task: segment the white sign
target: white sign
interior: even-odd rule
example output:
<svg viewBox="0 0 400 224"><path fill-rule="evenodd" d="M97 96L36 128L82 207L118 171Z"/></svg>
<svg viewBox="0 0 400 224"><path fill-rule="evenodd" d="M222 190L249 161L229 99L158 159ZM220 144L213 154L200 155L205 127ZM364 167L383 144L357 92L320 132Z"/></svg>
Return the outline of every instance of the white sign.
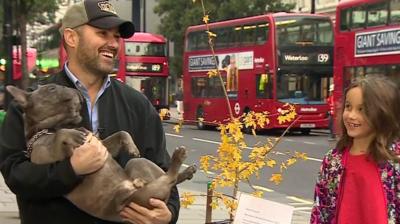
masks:
<svg viewBox="0 0 400 224"><path fill-rule="evenodd" d="M260 198L247 194L240 194L238 206L233 224L291 224L294 207L287 205L275 202Z"/></svg>
<svg viewBox="0 0 400 224"><path fill-rule="evenodd" d="M254 69L254 54L251 50L246 52L242 52L227 54L215 54L215 58L211 55L202 55L190 56L188 59L188 68L189 72L206 71L213 69L216 69L217 66L220 71L224 69L234 60L239 70Z"/></svg>

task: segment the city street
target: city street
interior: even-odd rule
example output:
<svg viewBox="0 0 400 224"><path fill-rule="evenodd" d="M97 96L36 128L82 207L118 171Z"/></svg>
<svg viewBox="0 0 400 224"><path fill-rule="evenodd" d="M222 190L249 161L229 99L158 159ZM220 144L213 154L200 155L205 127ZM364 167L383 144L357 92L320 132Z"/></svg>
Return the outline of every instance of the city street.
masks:
<svg viewBox="0 0 400 224"><path fill-rule="evenodd" d="M290 205L295 207L292 224L301 224L308 223L309 216L312 204L314 183L323 156L333 143L328 141L328 136L325 130L320 131L313 131L310 135L306 136L296 133L289 133L277 147L275 152L297 151L307 153L309 159L306 161L298 161L294 166L290 167L283 177L283 181L280 185L276 185L268 180L274 169L266 168L258 180L253 180L253 184L265 192L263 198L277 202ZM167 145L170 152L179 146L184 146L190 151L184 165L195 163L199 165L199 159L202 155L215 153L220 142L218 131L214 129L210 130L198 130L195 126L189 125L184 125L178 134L173 130L174 124L170 122L163 123L167 138ZM0 223L5 224L15 224L19 223L14 195L6 188L4 183L0 182ZM182 208L179 222L180 224L197 223L204 223L205 217L205 197L196 197L196 203L187 209ZM207 186L208 178L203 172L199 171L192 180L182 183L179 187L180 193L189 192L196 195L205 194ZM259 134L255 137L251 135L246 135L246 141L249 148L258 142L265 142L267 138L279 136L279 133L269 132ZM223 209L218 209L213 211L213 221L223 220L229 216ZM240 184L240 191L245 192L252 192L251 188L246 184ZM278 162L288 157L278 153L272 156ZM224 193L230 194L229 188Z"/></svg>
<svg viewBox="0 0 400 224"><path fill-rule="evenodd" d="M283 177L283 183L276 185L268 180L275 169L265 168L259 179L252 182L265 192L264 197L267 199L286 204L291 205L295 207L295 216L301 215L301 219L292 223L308 223L308 219L312 205L313 199L313 194L315 181L323 155L334 146L334 142L328 141L328 135L326 130L317 130L306 136L296 133L289 133L277 147L276 150L277 154L272 156L278 162L288 157L279 153L280 152L295 151L307 153L309 159L306 161L299 161L287 170ZM184 164L200 163L198 160L202 155L215 153L220 142L218 130L199 130L194 126L188 125L184 125L178 135L173 129L173 124L165 122L164 127L167 137L167 144L171 153L175 147L183 145L187 147L189 154ZM208 180L207 175L199 171L191 181L182 183L180 187L190 191L200 191L205 192ZM276 138L280 133L268 132L259 134L255 137L251 135L246 135L246 142L249 148L258 142L265 142L267 138ZM242 184L239 189L244 192L252 192L250 187L246 184ZM230 193L229 191L223 193Z"/></svg>

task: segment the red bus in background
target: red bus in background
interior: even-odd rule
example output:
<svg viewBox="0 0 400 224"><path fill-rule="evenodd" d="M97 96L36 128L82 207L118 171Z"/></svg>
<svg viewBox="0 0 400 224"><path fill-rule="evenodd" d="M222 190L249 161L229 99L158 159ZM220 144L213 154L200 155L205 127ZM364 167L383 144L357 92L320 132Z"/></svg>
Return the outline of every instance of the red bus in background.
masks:
<svg viewBox="0 0 400 224"><path fill-rule="evenodd" d="M183 73L184 101L184 120L197 120L202 117L205 122L197 122L198 129L204 128L206 122L222 122L230 117L219 77L208 77L207 72L218 67L223 77L234 116L239 116L250 111L261 112L267 111L276 115L278 110L286 103L295 104L297 114L302 116L293 128L300 130L306 134L312 129L328 127L328 119L327 115L328 107L325 100L328 95L328 89L333 80L333 29L331 20L328 16L312 14L274 13L213 23L209 24L211 31L216 34L215 45L216 60L214 60L208 44L208 38L205 25L192 26L187 29L185 36L184 69ZM279 124L275 115L271 118L267 129L276 128L286 128L290 123Z"/></svg>
<svg viewBox="0 0 400 224"><path fill-rule="evenodd" d="M156 34L136 32L131 38L123 40L119 55L119 60L116 66L116 77L130 86L140 91L145 94L155 107L156 109L169 108L168 89L168 85L169 69L167 51L167 41L163 36Z"/></svg>
<svg viewBox="0 0 400 224"><path fill-rule="evenodd" d="M121 39L120 48L115 66L114 73L112 76L145 94L155 107L158 110L162 108L169 108L168 99L168 83L169 71L167 51L167 41L163 36L156 34L136 32L133 37L126 39ZM43 38L39 37L36 45L38 48L38 56L37 67L41 75L48 75L53 74L61 70L66 60L67 56L58 31L60 24L56 24L43 33Z"/></svg>
<svg viewBox="0 0 400 224"><path fill-rule="evenodd" d="M338 107L343 97L343 91L350 83L352 79L359 76L372 75L386 75L391 77L400 85L400 0L350 0L348 1L341 1L337 6L336 15L335 38L335 51L334 82L335 86L334 95Z"/></svg>

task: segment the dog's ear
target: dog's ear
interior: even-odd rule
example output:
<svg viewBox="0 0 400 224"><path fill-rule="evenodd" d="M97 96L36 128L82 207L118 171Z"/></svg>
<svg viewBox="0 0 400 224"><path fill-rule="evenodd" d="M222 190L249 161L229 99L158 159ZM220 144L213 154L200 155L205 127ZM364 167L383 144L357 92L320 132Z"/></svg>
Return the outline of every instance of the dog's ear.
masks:
<svg viewBox="0 0 400 224"><path fill-rule="evenodd" d="M15 100L21 107L25 108L28 106L28 102L27 98L28 98L30 94L29 93L14 86L10 85L9 85L7 86L6 87L7 91L13 96Z"/></svg>

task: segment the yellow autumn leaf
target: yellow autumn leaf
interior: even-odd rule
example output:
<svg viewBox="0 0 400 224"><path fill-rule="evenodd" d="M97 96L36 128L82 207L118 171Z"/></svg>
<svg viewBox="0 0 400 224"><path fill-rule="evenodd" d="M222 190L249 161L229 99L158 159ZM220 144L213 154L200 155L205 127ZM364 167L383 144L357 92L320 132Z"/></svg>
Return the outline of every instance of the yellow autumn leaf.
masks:
<svg viewBox="0 0 400 224"><path fill-rule="evenodd" d="M209 38L215 38L218 36L216 34L210 31L206 31L206 33L207 33Z"/></svg>
<svg viewBox="0 0 400 224"><path fill-rule="evenodd" d="M282 175L278 173L279 174L272 174L271 179L270 177L270 181L274 182L276 185L280 184L282 181Z"/></svg>
<svg viewBox="0 0 400 224"><path fill-rule="evenodd" d="M207 173L209 169L210 163L210 157L208 156L201 156L200 159L200 168Z"/></svg>
<svg viewBox="0 0 400 224"><path fill-rule="evenodd" d="M264 192L262 191L255 191L251 194L254 195L256 197L257 197L261 198L264 194Z"/></svg>
<svg viewBox="0 0 400 224"><path fill-rule="evenodd" d="M266 164L268 164L266 165L272 168L276 165L276 161L271 159L272 160L268 160Z"/></svg>
<svg viewBox="0 0 400 224"><path fill-rule="evenodd" d="M191 205L195 202L195 198L194 195L189 192L184 192L181 196L180 203L181 201L181 206L185 208L186 208Z"/></svg>
<svg viewBox="0 0 400 224"><path fill-rule="evenodd" d="M193 3L197 2L195 1L197 0L192 0Z"/></svg>
<svg viewBox="0 0 400 224"><path fill-rule="evenodd" d="M165 108L161 109L160 108L159 115L161 120L162 120L167 117L168 114L169 116L169 110Z"/></svg>
<svg viewBox="0 0 400 224"><path fill-rule="evenodd" d="M210 204L210 205L212 208L213 209L219 208L217 207L219 206L217 201L213 200Z"/></svg>
<svg viewBox="0 0 400 224"><path fill-rule="evenodd" d="M280 171L282 172L287 169L287 166L283 161L280 166Z"/></svg>
<svg viewBox="0 0 400 224"><path fill-rule="evenodd" d="M205 15L203 18L204 23L207 24L209 21L209 15Z"/></svg>
<svg viewBox="0 0 400 224"><path fill-rule="evenodd" d="M290 166L294 164L295 162L296 164L297 159L295 158L291 158L286 161L287 166Z"/></svg>
<svg viewBox="0 0 400 224"><path fill-rule="evenodd" d="M207 74L209 78L214 77L218 75L218 71L215 69L208 71Z"/></svg>
<svg viewBox="0 0 400 224"><path fill-rule="evenodd" d="M178 132L179 134L181 127L181 125L178 124L174 126L173 128L177 134Z"/></svg>
<svg viewBox="0 0 400 224"><path fill-rule="evenodd" d="M299 159L307 160L308 158L306 153L301 153L296 151L294 157L298 158Z"/></svg>

